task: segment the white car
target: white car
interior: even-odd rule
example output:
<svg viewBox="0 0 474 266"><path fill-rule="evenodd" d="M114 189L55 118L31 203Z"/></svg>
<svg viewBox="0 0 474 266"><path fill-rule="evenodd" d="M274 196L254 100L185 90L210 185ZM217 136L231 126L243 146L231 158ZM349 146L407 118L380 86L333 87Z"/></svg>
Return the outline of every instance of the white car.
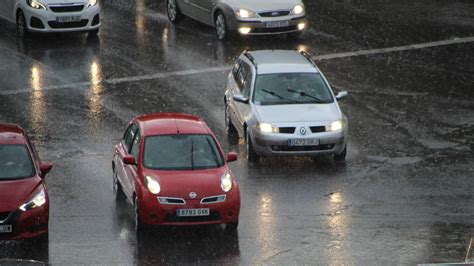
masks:
<svg viewBox="0 0 474 266"><path fill-rule="evenodd" d="M98 33L100 25L100 6L97 0L2 0L2 5L0 5L0 17L12 22L16 23L19 36L24 37L30 32L71 32L86 31L95 35Z"/></svg>
<svg viewBox="0 0 474 266"><path fill-rule="evenodd" d="M217 35L219 39L224 39L230 34L237 32L242 35L282 34L291 33L301 33L307 26L307 21L305 18L305 10L304 5L301 0L195 0L166 0L168 16L171 22L176 23L185 15L208 25L215 27Z"/></svg>
<svg viewBox="0 0 474 266"><path fill-rule="evenodd" d="M238 134L246 139L247 158L253 162L261 156L306 156L333 155L336 160L344 161L347 153L347 142L348 122L346 117L338 105L338 101L347 96L347 92L341 92L335 96L325 77L307 54L303 52L275 50L244 52L237 60L229 76L224 99L226 124L229 137L234 137Z"/></svg>

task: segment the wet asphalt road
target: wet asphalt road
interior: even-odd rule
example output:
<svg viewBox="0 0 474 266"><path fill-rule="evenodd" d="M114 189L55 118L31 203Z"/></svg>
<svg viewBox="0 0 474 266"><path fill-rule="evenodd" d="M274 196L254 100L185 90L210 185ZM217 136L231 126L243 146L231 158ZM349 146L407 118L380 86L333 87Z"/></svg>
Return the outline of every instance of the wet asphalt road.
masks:
<svg viewBox="0 0 474 266"><path fill-rule="evenodd" d="M21 42L16 36L13 25L0 21L0 122L18 123L23 126L35 142L44 161L54 162L55 168L47 178L51 201L49 245L40 247L21 242L0 242L0 258L30 259L57 264L282 264L355 265L370 264L409 264L435 262L461 262L470 259L469 244L474 236L474 41L391 52L372 49L395 47L474 36L474 2L467 0L390 0L340 0L305 1L311 26L301 40L280 37L246 38L229 42L218 42L212 29L187 19L180 26L171 26L167 19L162 1L134 0L103 0L102 29L97 39L81 35L40 35ZM242 195L242 206L238 235L227 235L218 228L169 228L138 239L134 234L132 207L125 203L115 203L112 196L111 159L113 146L118 142L129 120L138 114L161 111L190 113L202 116L216 133L226 150L239 152L239 161L230 166L238 178ZM266 159L257 165L246 163L243 144L231 145L226 137L222 99L229 66L244 49L304 49L316 57L354 51L356 54L315 61L337 90L348 90L351 95L340 104L351 122L348 157L345 165L335 164L331 158L322 158L315 162L309 159ZM358 55L361 50L374 50L369 55Z"/></svg>

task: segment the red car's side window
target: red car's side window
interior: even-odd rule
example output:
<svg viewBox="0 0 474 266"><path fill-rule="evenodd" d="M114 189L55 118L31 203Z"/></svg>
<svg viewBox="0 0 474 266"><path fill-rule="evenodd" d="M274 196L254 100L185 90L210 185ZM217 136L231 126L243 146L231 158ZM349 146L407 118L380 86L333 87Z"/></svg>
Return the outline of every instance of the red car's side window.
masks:
<svg viewBox="0 0 474 266"><path fill-rule="evenodd" d="M131 124L124 135L124 144L127 153L130 153L131 147L133 142L135 138L136 133L138 129L138 126L135 124Z"/></svg>
<svg viewBox="0 0 474 266"><path fill-rule="evenodd" d="M140 146L140 132L138 129L135 135L135 138L134 138L130 152L130 154L134 156L135 160L138 161L138 158Z"/></svg>

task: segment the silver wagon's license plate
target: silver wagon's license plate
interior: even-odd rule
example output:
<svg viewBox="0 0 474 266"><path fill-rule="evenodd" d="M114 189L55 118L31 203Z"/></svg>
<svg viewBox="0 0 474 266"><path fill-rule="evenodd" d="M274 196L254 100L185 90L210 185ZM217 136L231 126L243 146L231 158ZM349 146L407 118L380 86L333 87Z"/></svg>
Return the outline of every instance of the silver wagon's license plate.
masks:
<svg viewBox="0 0 474 266"><path fill-rule="evenodd" d="M199 209L178 209L177 212L177 216L180 217L187 217L204 216L209 216L210 214L210 209L208 208L201 208Z"/></svg>
<svg viewBox="0 0 474 266"><path fill-rule="evenodd" d="M288 140L288 146L315 146L319 145L319 139L292 139Z"/></svg>
<svg viewBox="0 0 474 266"><path fill-rule="evenodd" d="M56 21L60 23L75 22L81 21L81 16L61 16L63 17L58 17L57 16Z"/></svg>
<svg viewBox="0 0 474 266"><path fill-rule="evenodd" d="M0 233L11 233L12 231L12 226L10 225L0 225Z"/></svg>
<svg viewBox="0 0 474 266"><path fill-rule="evenodd" d="M266 22L266 26L267 28L271 28L288 27L289 25L289 21L269 21L271 22Z"/></svg>

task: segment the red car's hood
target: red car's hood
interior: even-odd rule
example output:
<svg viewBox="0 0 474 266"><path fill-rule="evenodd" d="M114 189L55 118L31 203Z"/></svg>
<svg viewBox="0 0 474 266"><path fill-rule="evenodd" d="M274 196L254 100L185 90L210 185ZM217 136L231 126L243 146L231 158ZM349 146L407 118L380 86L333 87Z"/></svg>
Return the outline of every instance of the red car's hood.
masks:
<svg viewBox="0 0 474 266"><path fill-rule="evenodd" d="M34 190L41 182L41 178L37 177L32 177L34 178L30 178L19 180L10 180L0 181L0 212L5 212L12 211L18 208L28 200Z"/></svg>
<svg viewBox="0 0 474 266"><path fill-rule="evenodd" d="M220 168L203 170L183 171L163 171L147 170L146 174L156 178L160 184L161 190L158 196L169 197L173 197L187 199L191 199L189 194L194 191L197 195L196 199L224 194L221 188L221 177L226 171L227 167L225 166Z"/></svg>

